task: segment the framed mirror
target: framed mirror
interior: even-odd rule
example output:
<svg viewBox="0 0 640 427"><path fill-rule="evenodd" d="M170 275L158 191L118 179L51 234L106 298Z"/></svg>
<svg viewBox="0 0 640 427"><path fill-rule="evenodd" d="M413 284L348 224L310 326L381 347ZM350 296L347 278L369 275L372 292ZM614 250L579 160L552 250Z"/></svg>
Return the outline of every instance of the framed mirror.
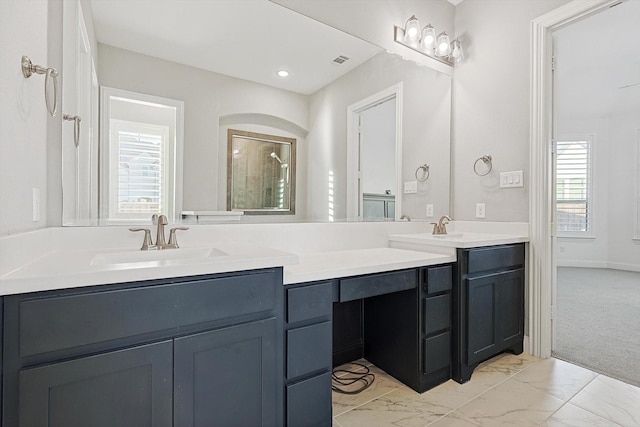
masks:
<svg viewBox="0 0 640 427"><path fill-rule="evenodd" d="M227 165L227 209L231 211L242 211L246 214L295 214L296 148L296 142L294 138L229 129L228 134Z"/></svg>

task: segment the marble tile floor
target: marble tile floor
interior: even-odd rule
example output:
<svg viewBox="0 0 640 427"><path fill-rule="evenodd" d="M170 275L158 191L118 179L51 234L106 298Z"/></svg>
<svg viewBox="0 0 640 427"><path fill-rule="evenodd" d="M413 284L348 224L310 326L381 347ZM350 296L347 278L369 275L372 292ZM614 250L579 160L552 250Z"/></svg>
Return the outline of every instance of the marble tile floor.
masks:
<svg viewBox="0 0 640 427"><path fill-rule="evenodd" d="M346 395L333 392L333 427L410 427L543 426L547 427L566 426L617 426L640 427L640 388L619 381L557 359L540 359L524 353L518 356L509 354L500 355L480 365L474 372L470 381L463 385L451 380L422 394L417 393L365 360L358 361L367 365L376 376L374 384L358 395ZM349 364L341 367L349 369Z"/></svg>

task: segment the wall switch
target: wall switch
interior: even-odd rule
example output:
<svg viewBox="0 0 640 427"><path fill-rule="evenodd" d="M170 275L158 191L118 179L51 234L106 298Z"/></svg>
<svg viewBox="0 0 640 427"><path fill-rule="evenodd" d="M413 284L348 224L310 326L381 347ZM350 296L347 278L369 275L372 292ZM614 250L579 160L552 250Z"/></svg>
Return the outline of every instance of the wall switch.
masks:
<svg viewBox="0 0 640 427"><path fill-rule="evenodd" d="M32 188L32 218L33 222L36 222L40 221L40 192L39 188Z"/></svg>
<svg viewBox="0 0 640 427"><path fill-rule="evenodd" d="M523 187L523 172L521 169L520 171L500 172L500 188L508 188Z"/></svg>
<svg viewBox="0 0 640 427"><path fill-rule="evenodd" d="M417 193L417 181L411 181L409 182L404 182L404 193L407 194L412 194Z"/></svg>
<svg viewBox="0 0 640 427"><path fill-rule="evenodd" d="M426 217L430 218L434 216L433 204L427 204L426 207Z"/></svg>
<svg viewBox="0 0 640 427"><path fill-rule="evenodd" d="M476 206L476 218L485 218L486 213L485 210L485 203L477 203Z"/></svg>

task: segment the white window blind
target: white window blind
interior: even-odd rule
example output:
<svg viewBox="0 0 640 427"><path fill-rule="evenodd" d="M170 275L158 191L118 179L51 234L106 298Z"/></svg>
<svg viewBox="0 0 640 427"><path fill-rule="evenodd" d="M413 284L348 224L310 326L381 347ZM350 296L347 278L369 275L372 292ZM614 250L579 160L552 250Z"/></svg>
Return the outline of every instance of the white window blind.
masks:
<svg viewBox="0 0 640 427"><path fill-rule="evenodd" d="M593 214L592 197L592 143L591 139L557 142L556 151L556 206L557 230L560 235L590 234L592 230L592 218Z"/></svg>
<svg viewBox="0 0 640 427"><path fill-rule="evenodd" d="M119 120L111 120L112 136L112 147L116 148L112 153L112 166L118 166L111 169L111 200L111 218L140 216L145 218L154 213L160 214L166 212L167 190L167 179L169 136L169 128L165 126L131 122Z"/></svg>

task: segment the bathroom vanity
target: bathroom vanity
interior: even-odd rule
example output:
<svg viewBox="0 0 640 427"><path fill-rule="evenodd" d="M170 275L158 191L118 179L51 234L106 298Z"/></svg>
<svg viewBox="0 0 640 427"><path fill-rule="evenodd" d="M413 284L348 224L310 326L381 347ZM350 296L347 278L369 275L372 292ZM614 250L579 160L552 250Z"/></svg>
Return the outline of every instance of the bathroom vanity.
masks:
<svg viewBox="0 0 640 427"><path fill-rule="evenodd" d="M154 254L125 253L120 250L54 252L0 278L2 335L2 426L142 426L197 426L220 425L305 426L331 425L331 369L337 364L363 357L420 393L450 379L467 382L477 364L505 350L521 353L524 327L524 236L455 242L453 237L436 247L421 234L388 237L392 246L399 243L415 246L411 250L388 247L356 248L296 254L220 243L215 251L192 248L158 255L159 261L148 261Z"/></svg>

